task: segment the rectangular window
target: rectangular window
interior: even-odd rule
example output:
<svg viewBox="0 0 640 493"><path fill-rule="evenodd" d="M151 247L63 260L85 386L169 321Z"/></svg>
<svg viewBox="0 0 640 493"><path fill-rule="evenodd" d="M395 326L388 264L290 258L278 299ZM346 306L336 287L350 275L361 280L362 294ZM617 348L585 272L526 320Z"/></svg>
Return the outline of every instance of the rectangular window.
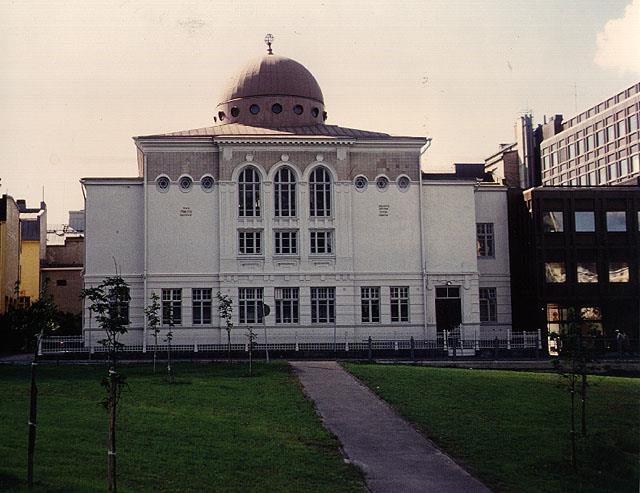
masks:
<svg viewBox="0 0 640 493"><path fill-rule="evenodd" d="M545 279L547 283L562 283L566 282L566 277L565 262L545 262Z"/></svg>
<svg viewBox="0 0 640 493"><path fill-rule="evenodd" d="M199 288L197 289L192 289L192 298L193 320L193 325L207 325L212 323L212 289L204 288Z"/></svg>
<svg viewBox="0 0 640 493"><path fill-rule="evenodd" d="M592 151L595 147L595 142L594 135L592 134L588 136L586 140L586 150L588 151Z"/></svg>
<svg viewBox="0 0 640 493"><path fill-rule="evenodd" d="M67 286L67 280L65 279L60 279L56 280L56 286Z"/></svg>
<svg viewBox="0 0 640 493"><path fill-rule="evenodd" d="M363 323L380 323L380 287L361 287L361 314Z"/></svg>
<svg viewBox="0 0 640 493"><path fill-rule="evenodd" d="M593 211L575 211L575 232L595 232L595 216Z"/></svg>
<svg viewBox="0 0 640 493"><path fill-rule="evenodd" d="M318 324L335 323L335 287L313 287L310 289L311 299L311 323Z"/></svg>
<svg viewBox="0 0 640 493"><path fill-rule="evenodd" d="M545 211L543 214L543 232L564 232L563 221L563 211Z"/></svg>
<svg viewBox="0 0 640 493"><path fill-rule="evenodd" d="M261 235L262 231L258 230L250 230L246 231L238 231L238 250L240 255L262 255L262 246Z"/></svg>
<svg viewBox="0 0 640 493"><path fill-rule="evenodd" d="M299 288L275 288L275 314L276 324L297 324L299 321Z"/></svg>
<svg viewBox="0 0 640 493"><path fill-rule="evenodd" d="M297 242L297 230L283 230L281 231L275 231L275 247L274 251L276 255L295 255L298 253Z"/></svg>
<svg viewBox="0 0 640 493"><path fill-rule="evenodd" d="M629 266L627 262L611 262L609 265L609 283L629 283Z"/></svg>
<svg viewBox="0 0 640 493"><path fill-rule="evenodd" d="M577 262L577 283L597 283L598 281L597 264L594 262Z"/></svg>
<svg viewBox="0 0 640 493"><path fill-rule="evenodd" d="M618 137L625 135L625 121L623 120L621 120L617 122L617 133Z"/></svg>
<svg viewBox="0 0 640 493"><path fill-rule="evenodd" d="M476 223L477 235L477 257L492 257L495 255L494 248L494 228L493 223Z"/></svg>
<svg viewBox="0 0 640 493"><path fill-rule="evenodd" d="M440 287L436 287L436 299L460 299L460 288L456 286L457 287L445 286Z"/></svg>
<svg viewBox="0 0 640 493"><path fill-rule="evenodd" d="M497 322L497 304L496 287L483 287L479 289L480 318L480 322Z"/></svg>
<svg viewBox="0 0 640 493"><path fill-rule="evenodd" d="M630 172L633 173L640 171L640 157L639 155L635 155L631 157L630 166Z"/></svg>
<svg viewBox="0 0 640 493"><path fill-rule="evenodd" d="M182 321L182 304L181 289L162 289L162 325L181 325Z"/></svg>
<svg viewBox="0 0 640 493"><path fill-rule="evenodd" d="M263 297L263 288L239 288L238 304L239 324L259 324L263 323L263 313L262 309Z"/></svg>
<svg viewBox="0 0 640 493"><path fill-rule="evenodd" d="M332 247L332 231L328 230L310 230L310 254L331 254L333 250Z"/></svg>
<svg viewBox="0 0 640 493"><path fill-rule="evenodd" d="M606 216L607 232L624 232L627 230L626 225L626 213L623 211L607 211Z"/></svg>
<svg viewBox="0 0 640 493"><path fill-rule="evenodd" d="M112 318L119 318L121 324L126 325L130 323L129 317L130 299L130 294L129 287L123 286L119 289L113 288L110 289L108 297L109 301L109 316Z"/></svg>
<svg viewBox="0 0 640 493"><path fill-rule="evenodd" d="M615 134L614 127L613 125L606 127L606 136L607 142L612 142L614 139L615 141Z"/></svg>
<svg viewBox="0 0 640 493"><path fill-rule="evenodd" d="M390 287L390 298L391 318L391 322L409 322L409 287Z"/></svg>
<svg viewBox="0 0 640 493"><path fill-rule="evenodd" d="M638 128L638 122L637 115L632 115L627 118L627 125L629 132L630 133L636 131Z"/></svg>

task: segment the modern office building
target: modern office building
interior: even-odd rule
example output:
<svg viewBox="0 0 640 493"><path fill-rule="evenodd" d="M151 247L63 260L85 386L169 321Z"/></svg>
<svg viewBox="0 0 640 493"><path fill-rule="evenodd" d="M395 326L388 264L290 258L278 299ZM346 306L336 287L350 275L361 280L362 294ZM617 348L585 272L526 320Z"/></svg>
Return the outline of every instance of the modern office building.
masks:
<svg viewBox="0 0 640 493"><path fill-rule="evenodd" d="M512 279L514 325L530 329L545 327L548 334L556 333L574 323L586 334L607 338L606 344L615 348L614 342L616 330L626 333L636 344L640 333L640 187L614 187L539 187L527 190L522 201L522 192L515 189L510 191Z"/></svg>
<svg viewBox="0 0 640 493"><path fill-rule="evenodd" d="M232 297L235 342L246 342L244 327L259 327L258 338L268 337L269 342L344 341L403 338L435 339L439 330L458 330L462 339L490 336L511 328L506 187L484 181L462 167L455 173L436 176L422 175L419 161L429 139L329 125L322 90L313 76L300 62L270 54L248 64L221 96L212 127L135 138L139 174L129 178L84 178L86 221L85 285L93 286L117 271L130 284L130 329L123 342L145 348L153 339L145 330L144 310L154 292L161 298L163 327L172 326L176 344L219 344L227 339L217 312L216 292ZM102 339L88 309L84 313L85 342ZM263 318L260 306L263 302L271 307L271 314Z"/></svg>
<svg viewBox="0 0 640 493"><path fill-rule="evenodd" d="M542 185L565 186L588 186L636 184L640 174L640 133L639 128L640 106L640 81L632 86L567 120L563 121L562 116L558 114L542 126L542 141L540 145L541 169L541 181Z"/></svg>

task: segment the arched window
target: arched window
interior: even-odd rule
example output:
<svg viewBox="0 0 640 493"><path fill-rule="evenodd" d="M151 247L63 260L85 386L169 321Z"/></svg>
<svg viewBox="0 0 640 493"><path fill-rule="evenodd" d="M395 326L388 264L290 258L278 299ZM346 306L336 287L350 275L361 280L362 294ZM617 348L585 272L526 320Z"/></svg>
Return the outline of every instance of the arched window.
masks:
<svg viewBox="0 0 640 493"><path fill-rule="evenodd" d="M320 166L312 171L309 182L310 192L310 217L326 217L331 215L331 178L327 169Z"/></svg>
<svg viewBox="0 0 640 493"><path fill-rule="evenodd" d="M276 173L274 181L274 209L276 217L292 217L296 216L296 179L293 170L287 167L282 167Z"/></svg>
<svg viewBox="0 0 640 493"><path fill-rule="evenodd" d="M255 217L260 216L260 175L256 168L249 166L244 169L240 174L238 184L239 212L239 216L244 217Z"/></svg>

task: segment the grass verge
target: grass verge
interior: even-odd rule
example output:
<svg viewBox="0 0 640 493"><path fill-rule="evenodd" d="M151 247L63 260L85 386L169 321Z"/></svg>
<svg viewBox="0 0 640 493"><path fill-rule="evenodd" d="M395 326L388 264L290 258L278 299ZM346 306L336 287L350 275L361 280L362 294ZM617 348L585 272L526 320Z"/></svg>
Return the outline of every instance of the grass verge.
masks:
<svg viewBox="0 0 640 493"><path fill-rule="evenodd" d="M559 375L503 371L450 369L349 363L344 366L413 423L427 436L497 492L637 492L639 483L640 381L636 379L589 376L587 417L587 437L579 439L578 468L575 472L570 465L569 412L569 395Z"/></svg>
<svg viewBox="0 0 640 493"><path fill-rule="evenodd" d="M121 371L127 376L128 388L124 391L118 419L118 489L123 492L219 491L225 492L280 491L335 492L362 491L362 483L357 469L344 463L338 449L339 443L323 429L310 402L305 399L297 381L285 364L256 364L253 377L247 377L245 365L203 364L175 364L176 382L169 385L161 374L153 375L149 365L125 366ZM99 382L106 372L103 366L40 366L39 371L38 431L35 461L36 491L106 491L106 458L107 414L98 402L105 396ZM29 368L25 366L0 366L0 478L0 490L25 491Z"/></svg>

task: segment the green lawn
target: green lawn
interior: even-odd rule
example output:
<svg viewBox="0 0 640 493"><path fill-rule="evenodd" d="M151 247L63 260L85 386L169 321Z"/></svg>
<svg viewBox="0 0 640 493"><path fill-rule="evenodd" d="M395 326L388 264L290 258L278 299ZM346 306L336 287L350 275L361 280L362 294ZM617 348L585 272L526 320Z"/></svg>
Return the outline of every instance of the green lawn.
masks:
<svg viewBox="0 0 640 493"><path fill-rule="evenodd" d="M497 492L637 492L639 483L640 401L640 379L589 376L588 419L588 437L579 443L579 471L575 474L570 465L569 416L569 396L558 375L502 371L447 369L421 367L360 364L346 364L345 367L416 425L426 435Z"/></svg>
<svg viewBox="0 0 640 493"><path fill-rule="evenodd" d="M119 491L142 492L206 491L229 492L273 491L336 492L362 491L361 477L355 468L344 463L338 449L338 442L323 429L310 402L305 399L297 381L285 364L257 365L253 378L247 377L246 364L177 364L177 382L169 385L161 375L152 375L150 366L123 366L129 385L122 398L117 446ZM104 395L100 380L105 373L104 367L40 366L39 371L39 403L35 477L41 491L105 491L107 414L98 403ZM24 490L21 481L26 477L26 457L29 367L0 366L0 490Z"/></svg>

